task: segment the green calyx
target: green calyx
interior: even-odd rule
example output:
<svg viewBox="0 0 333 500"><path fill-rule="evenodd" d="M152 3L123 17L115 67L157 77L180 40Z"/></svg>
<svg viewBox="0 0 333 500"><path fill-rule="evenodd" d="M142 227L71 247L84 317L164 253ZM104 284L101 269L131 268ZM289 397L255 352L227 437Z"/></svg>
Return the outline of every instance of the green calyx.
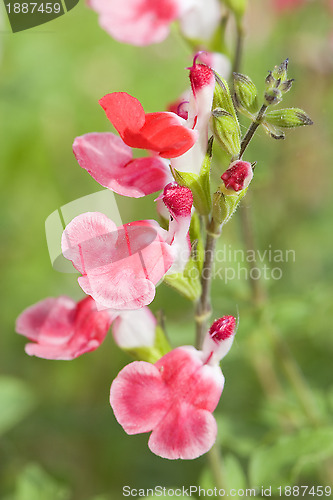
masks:
<svg viewBox="0 0 333 500"><path fill-rule="evenodd" d="M235 98L235 102L238 109L246 115L252 118L254 114L258 111L259 107L257 96L258 92L256 86L248 76L238 73L233 73L234 84Z"/></svg>
<svg viewBox="0 0 333 500"><path fill-rule="evenodd" d="M311 125L314 123L310 118L302 109L296 108L287 108L271 111L266 113L265 117L265 121L274 126L284 128L295 128L300 126Z"/></svg>
<svg viewBox="0 0 333 500"><path fill-rule="evenodd" d="M145 346L133 348L121 348L136 360L145 361L150 363L154 363L167 353L172 349L161 326L157 325L155 331L155 339L154 346L149 347Z"/></svg>
<svg viewBox="0 0 333 500"><path fill-rule="evenodd" d="M187 187L192 191L193 199L193 204L197 211L201 215L206 215L210 213L211 207L210 180L210 172L212 156L212 146L213 138L210 138L208 145L208 149L199 174L184 172L180 172L175 169L171 170L176 181L179 185Z"/></svg>

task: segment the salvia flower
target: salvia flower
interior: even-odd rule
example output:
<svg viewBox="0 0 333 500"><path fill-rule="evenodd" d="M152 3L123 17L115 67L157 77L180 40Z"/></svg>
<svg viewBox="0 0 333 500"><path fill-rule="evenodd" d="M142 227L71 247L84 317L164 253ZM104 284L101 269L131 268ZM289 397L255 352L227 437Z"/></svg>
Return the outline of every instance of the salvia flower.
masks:
<svg viewBox="0 0 333 500"><path fill-rule="evenodd" d="M71 360L87 352L95 350L104 340L112 320L108 312L98 310L94 301L91 297L87 297L77 303L67 296L60 296L56 298L47 298L27 308L21 313L16 322L16 331L32 341L24 347L27 354L47 359Z"/></svg>
<svg viewBox="0 0 333 500"><path fill-rule="evenodd" d="M231 164L227 170L222 174L221 178L223 181L225 189L223 190L224 194L234 194L248 187L253 177L253 170L251 165L249 162L238 160Z"/></svg>
<svg viewBox="0 0 333 500"><path fill-rule="evenodd" d="M182 155L179 155L171 160L171 167L181 172L191 172L199 174L207 151L209 122L211 117L212 104L215 86L215 78L214 71L209 66L197 62L200 52L194 58L193 65L189 68L192 93L189 102L187 125L190 129L198 133L198 138L192 147Z"/></svg>
<svg viewBox="0 0 333 500"><path fill-rule="evenodd" d="M162 458L173 459L194 459L207 452L215 442L217 433L217 425L212 413L218 404L224 385L224 377L217 362L228 352L235 333L235 319L229 315L214 322L205 340L203 350L199 351L190 345L177 348L167 354L154 364L140 361L134 362L122 369L111 385L110 402L117 420L128 434L152 432L148 444L151 451Z"/></svg>

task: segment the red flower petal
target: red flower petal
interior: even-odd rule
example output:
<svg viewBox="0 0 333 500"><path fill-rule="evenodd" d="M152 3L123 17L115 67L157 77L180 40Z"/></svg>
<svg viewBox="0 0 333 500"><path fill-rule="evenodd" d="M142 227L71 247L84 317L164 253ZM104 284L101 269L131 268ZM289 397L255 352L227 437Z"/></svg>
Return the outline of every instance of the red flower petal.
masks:
<svg viewBox="0 0 333 500"><path fill-rule="evenodd" d="M161 157L170 158L177 157L183 154L193 146L197 138L197 132L190 129L185 126L185 121L177 115L169 112L153 113L145 114L141 105L137 99L125 93L113 93L105 96L99 102L105 111L108 118L117 130L125 143L129 146L142 149L147 149L159 153Z"/></svg>

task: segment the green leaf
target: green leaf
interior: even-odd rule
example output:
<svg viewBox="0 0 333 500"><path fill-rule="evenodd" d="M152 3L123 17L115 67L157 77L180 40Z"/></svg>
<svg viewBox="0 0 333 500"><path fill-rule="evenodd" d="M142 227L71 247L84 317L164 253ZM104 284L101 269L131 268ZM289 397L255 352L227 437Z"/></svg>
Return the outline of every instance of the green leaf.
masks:
<svg viewBox="0 0 333 500"><path fill-rule="evenodd" d="M309 117L302 109L296 108L288 108L284 109L276 110L265 113L265 121L272 125L276 127L287 128L295 128L301 126L308 125L312 125L313 123Z"/></svg>
<svg viewBox="0 0 333 500"><path fill-rule="evenodd" d="M233 73L236 104L240 111L244 110L247 112L246 115L252 117L252 115L258 111L259 107L257 96L258 92L256 86L248 76L238 73Z"/></svg>
<svg viewBox="0 0 333 500"><path fill-rule="evenodd" d="M270 446L263 446L255 451L251 458L249 470L250 480L252 487L265 486L270 486L275 487L287 484L296 484L298 478L304 466L309 463L317 464L328 458L333 457L333 427L316 429L303 429L298 433L291 436L283 436L274 444Z"/></svg>
<svg viewBox="0 0 333 500"><path fill-rule="evenodd" d="M0 435L4 433L16 425L30 413L35 405L35 398L32 392L26 383L16 378L8 376L1 376L0 379Z"/></svg>
<svg viewBox="0 0 333 500"><path fill-rule="evenodd" d="M16 488L15 500L69 500L71 496L68 489L58 483L51 477L37 464L29 464L18 478Z"/></svg>

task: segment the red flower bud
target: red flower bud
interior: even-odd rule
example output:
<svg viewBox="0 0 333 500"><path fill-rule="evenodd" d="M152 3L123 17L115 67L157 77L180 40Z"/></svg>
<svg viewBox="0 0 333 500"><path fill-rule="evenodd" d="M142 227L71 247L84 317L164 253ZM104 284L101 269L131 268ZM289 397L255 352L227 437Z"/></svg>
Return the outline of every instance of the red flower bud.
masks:
<svg viewBox="0 0 333 500"><path fill-rule="evenodd" d="M225 186L229 191L233 191L237 192L246 188L250 183L253 177L253 172L251 164L249 162L238 160L231 164L229 168L225 171L221 177L223 181Z"/></svg>

